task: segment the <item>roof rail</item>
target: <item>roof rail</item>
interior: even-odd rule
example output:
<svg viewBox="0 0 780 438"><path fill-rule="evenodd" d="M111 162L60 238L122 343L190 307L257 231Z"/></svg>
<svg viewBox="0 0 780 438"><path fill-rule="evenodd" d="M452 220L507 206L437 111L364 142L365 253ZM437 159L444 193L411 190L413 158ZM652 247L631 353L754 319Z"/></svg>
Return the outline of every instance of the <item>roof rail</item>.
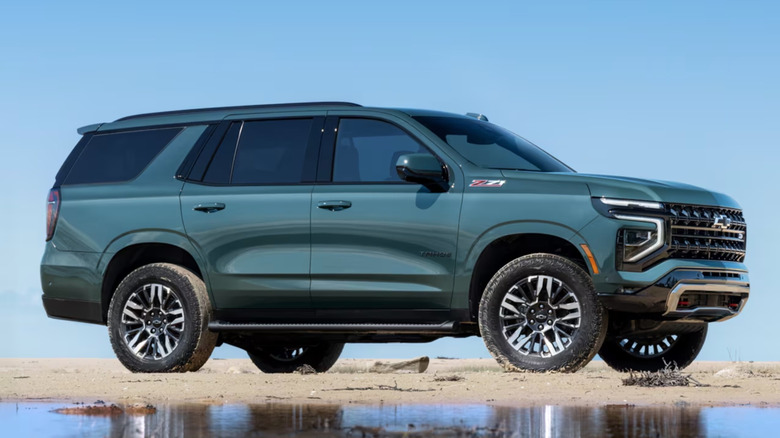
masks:
<svg viewBox="0 0 780 438"><path fill-rule="evenodd" d="M159 116L169 116L184 115L202 112L234 110L240 111L269 109L295 107L310 107L333 106L340 106L361 107L361 105L354 103L333 101L335 102L312 102L294 103L272 104L257 105L235 106L221 107L205 108L181 110L147 113L128 116L115 120L116 122L148 117Z"/></svg>

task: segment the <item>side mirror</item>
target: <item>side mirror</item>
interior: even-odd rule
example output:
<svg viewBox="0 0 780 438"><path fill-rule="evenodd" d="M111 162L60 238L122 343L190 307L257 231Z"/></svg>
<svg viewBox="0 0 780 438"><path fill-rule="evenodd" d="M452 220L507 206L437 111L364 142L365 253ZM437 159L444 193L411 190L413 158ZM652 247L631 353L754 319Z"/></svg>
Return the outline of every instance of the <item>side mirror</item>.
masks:
<svg viewBox="0 0 780 438"><path fill-rule="evenodd" d="M430 188L430 186L436 186L444 190L448 181L445 171L438 159L429 154L406 154L399 157L396 164L396 170L400 178L406 181L422 184Z"/></svg>

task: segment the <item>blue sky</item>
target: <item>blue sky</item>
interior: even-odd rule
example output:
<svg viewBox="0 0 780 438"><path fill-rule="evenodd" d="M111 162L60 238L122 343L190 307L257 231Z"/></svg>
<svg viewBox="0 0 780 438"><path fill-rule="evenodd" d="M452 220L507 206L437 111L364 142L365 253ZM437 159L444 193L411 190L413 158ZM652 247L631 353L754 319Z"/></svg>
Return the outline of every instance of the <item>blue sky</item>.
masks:
<svg viewBox="0 0 780 438"><path fill-rule="evenodd" d="M477 112L531 140L579 171L680 181L727 193L742 202L749 225L747 263L751 271L752 297L741 317L711 327L701 360L780 360L774 329L780 294L771 279L777 262L780 191L777 182L780 159L780 4L776 2L696 1L449 2L393 1L389 2L129 2L116 5L104 2L4 2L0 7L0 118L2 125L0 171L3 211L0 221L0 319L7 331L0 338L0 357L113 357L104 327L47 319L40 303L38 265L44 246L45 197L57 170L77 140L76 127L136 113L194 107L323 100L348 100L366 105L430 108L460 113ZM347 357L408 357L420 354L463 357L489 357L479 338L442 340L431 344L347 346ZM243 357L241 350L220 347L213 357Z"/></svg>

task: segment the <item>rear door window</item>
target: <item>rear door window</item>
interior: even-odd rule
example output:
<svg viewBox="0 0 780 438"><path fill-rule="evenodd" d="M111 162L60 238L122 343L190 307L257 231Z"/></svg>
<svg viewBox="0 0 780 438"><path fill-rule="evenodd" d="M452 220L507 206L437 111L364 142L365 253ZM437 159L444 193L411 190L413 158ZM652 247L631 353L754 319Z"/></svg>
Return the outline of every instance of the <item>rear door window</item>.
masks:
<svg viewBox="0 0 780 438"><path fill-rule="evenodd" d="M181 127L172 128L156 129L99 134L94 134L75 162L64 181L62 185L100 183L111 183L127 181L137 177L160 151L183 129Z"/></svg>
<svg viewBox="0 0 780 438"><path fill-rule="evenodd" d="M233 166L231 184L296 184L302 182L312 124L312 118L292 119L253 121L244 122L241 130Z"/></svg>

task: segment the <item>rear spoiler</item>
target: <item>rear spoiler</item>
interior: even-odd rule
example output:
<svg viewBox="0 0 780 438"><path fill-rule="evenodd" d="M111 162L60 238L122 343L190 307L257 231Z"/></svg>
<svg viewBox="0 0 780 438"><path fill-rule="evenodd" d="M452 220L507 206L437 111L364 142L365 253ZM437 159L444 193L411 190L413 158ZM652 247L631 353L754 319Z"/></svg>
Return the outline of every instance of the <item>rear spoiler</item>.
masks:
<svg viewBox="0 0 780 438"><path fill-rule="evenodd" d="M93 124L81 127L77 129L77 134L82 135L93 132L97 131L104 123L96 123L98 124Z"/></svg>

